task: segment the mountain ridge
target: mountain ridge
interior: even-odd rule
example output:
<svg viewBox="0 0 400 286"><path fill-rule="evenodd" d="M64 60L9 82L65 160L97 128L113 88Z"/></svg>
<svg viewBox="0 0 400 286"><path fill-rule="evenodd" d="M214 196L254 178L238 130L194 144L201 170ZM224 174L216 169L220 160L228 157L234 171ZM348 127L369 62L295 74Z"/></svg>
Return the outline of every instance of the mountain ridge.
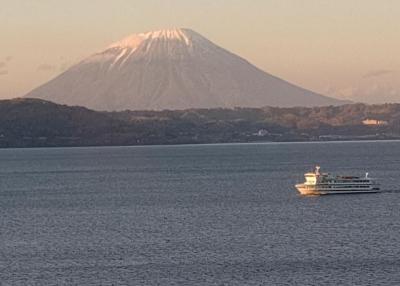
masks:
<svg viewBox="0 0 400 286"><path fill-rule="evenodd" d="M387 139L400 139L400 104L365 105L359 104L307 108L303 107L283 108L274 107L222 109L200 109L153 111L131 111L109 112L94 111L83 107L62 105L38 99L0 100L0 147L46 147L69 146L111 146L167 144L186 144L244 142L268 142L346 140ZM382 124L372 125L376 121L383 122ZM368 125L363 122L368 119Z"/></svg>

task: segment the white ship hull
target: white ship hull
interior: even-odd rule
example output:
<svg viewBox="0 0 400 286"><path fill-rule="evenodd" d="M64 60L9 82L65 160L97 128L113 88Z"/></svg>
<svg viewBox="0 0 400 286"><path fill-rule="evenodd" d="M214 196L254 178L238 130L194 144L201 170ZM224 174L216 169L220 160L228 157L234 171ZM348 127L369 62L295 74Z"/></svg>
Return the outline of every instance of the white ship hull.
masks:
<svg viewBox="0 0 400 286"><path fill-rule="evenodd" d="M313 188L307 187L302 184L298 185L296 185L296 189L298 190L300 194L305 195L319 195L340 194L347 194L368 193L377 193L382 191L378 188L358 189L353 189L349 188L343 189L338 188L333 190L334 189L319 188L316 186Z"/></svg>

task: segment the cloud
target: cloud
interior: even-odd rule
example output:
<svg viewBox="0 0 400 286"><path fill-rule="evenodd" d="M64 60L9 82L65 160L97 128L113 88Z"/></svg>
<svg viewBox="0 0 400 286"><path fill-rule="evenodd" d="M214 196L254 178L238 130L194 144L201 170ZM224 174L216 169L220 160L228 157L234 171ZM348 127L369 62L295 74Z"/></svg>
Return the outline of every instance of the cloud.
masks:
<svg viewBox="0 0 400 286"><path fill-rule="evenodd" d="M5 59L6 62L8 62L12 60L14 58L11 56L7 56Z"/></svg>
<svg viewBox="0 0 400 286"><path fill-rule="evenodd" d="M38 66L37 70L42 71L52 71L56 69L56 66L48 64L42 64Z"/></svg>
<svg viewBox="0 0 400 286"><path fill-rule="evenodd" d="M6 62L0 62L0 68L2 68L6 67Z"/></svg>
<svg viewBox="0 0 400 286"><path fill-rule="evenodd" d="M0 76L5 75L9 74L8 73L8 71L6 70L0 70Z"/></svg>
<svg viewBox="0 0 400 286"><path fill-rule="evenodd" d="M394 73L396 71L391 70L387 70L383 69L381 70L374 70L367 73L363 76L363 78L367 78L376 77L384 76L385 75Z"/></svg>

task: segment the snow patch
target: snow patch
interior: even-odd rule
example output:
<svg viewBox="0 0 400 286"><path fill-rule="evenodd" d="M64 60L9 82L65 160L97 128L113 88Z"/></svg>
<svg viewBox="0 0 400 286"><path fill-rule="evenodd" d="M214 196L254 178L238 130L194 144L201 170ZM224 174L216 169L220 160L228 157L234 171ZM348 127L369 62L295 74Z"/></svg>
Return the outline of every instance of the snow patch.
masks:
<svg viewBox="0 0 400 286"><path fill-rule="evenodd" d="M128 49L126 48L124 48L120 53L114 60L112 64L110 66L111 69L124 55L125 55Z"/></svg>
<svg viewBox="0 0 400 286"><path fill-rule="evenodd" d="M142 33L140 34L136 34L126 37L121 40L114 43L109 46L108 49L115 48L137 48L143 41L147 39L146 35Z"/></svg>
<svg viewBox="0 0 400 286"><path fill-rule="evenodd" d="M159 39L172 40L176 40L184 42L187 45L191 45L191 41L190 39L183 29L168 29L166 30L162 30L150 32L149 31L146 35L147 39Z"/></svg>

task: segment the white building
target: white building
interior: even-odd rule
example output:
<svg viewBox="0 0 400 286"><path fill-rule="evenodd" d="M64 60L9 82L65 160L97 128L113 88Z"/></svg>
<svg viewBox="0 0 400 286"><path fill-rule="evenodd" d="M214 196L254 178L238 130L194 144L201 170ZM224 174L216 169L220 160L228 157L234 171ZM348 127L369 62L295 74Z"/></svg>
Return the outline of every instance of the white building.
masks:
<svg viewBox="0 0 400 286"><path fill-rule="evenodd" d="M374 119L366 119L361 122L365 125L387 125L388 123L387 121Z"/></svg>

